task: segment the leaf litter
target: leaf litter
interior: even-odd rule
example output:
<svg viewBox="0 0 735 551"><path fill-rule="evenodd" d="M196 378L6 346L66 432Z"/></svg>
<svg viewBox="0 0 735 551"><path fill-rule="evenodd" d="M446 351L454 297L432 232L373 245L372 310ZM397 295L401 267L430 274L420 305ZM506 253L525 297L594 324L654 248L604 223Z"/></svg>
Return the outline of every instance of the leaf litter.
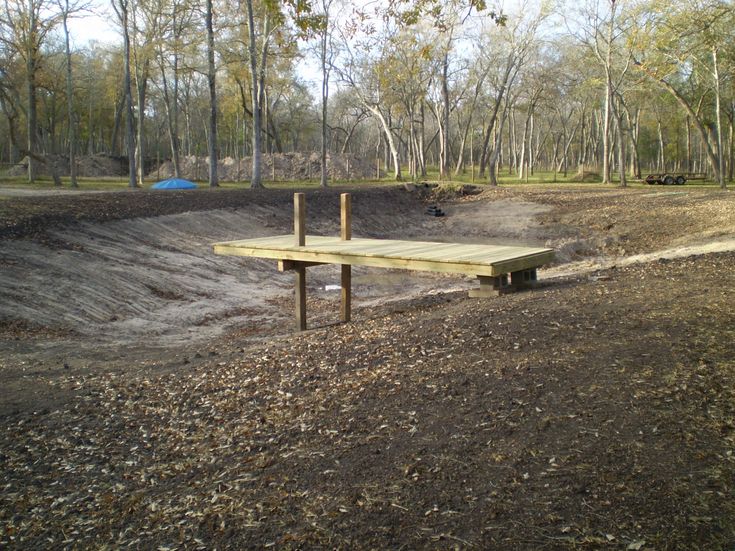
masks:
<svg viewBox="0 0 735 551"><path fill-rule="evenodd" d="M735 360L735 310L732 298L734 253L724 253L606 270L595 279L575 277L529 292L481 302L453 293L413 299L392 308L376 309L352 324L324 328L245 347L236 334L216 343L218 353L176 370L122 372L66 371L50 383L74 397L56 408L4 416L0 447L0 546L15 548L326 548L691 549L730 548L735 540Z"/></svg>

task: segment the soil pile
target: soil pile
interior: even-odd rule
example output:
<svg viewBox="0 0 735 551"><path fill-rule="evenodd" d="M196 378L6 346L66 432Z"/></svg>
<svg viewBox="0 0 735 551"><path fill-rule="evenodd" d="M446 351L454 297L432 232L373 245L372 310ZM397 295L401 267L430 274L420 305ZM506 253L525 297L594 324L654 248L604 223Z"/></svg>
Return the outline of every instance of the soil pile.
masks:
<svg viewBox="0 0 735 551"><path fill-rule="evenodd" d="M96 155L78 157L77 164L77 172L79 177L98 177L121 176L127 174L127 159L123 157L115 157L102 154ZM47 162L52 163L60 176L69 176L69 162L68 157L57 155L50 155L46 157ZM27 173L28 159L26 156L20 163L9 169L5 174L9 177L22 177ZM44 177L50 177L50 171L46 165L39 164L39 176Z"/></svg>
<svg viewBox="0 0 735 551"><path fill-rule="evenodd" d="M262 155L262 172L264 179L279 181L304 180L320 178L321 164L320 156L317 152L311 153L292 152L290 153L266 154ZM367 179L376 178L376 166L371 162L354 156L340 155L329 155L327 162L329 178L337 180ZM250 177L252 158L248 157L238 160L231 157L226 157L218 161L218 176L221 181L248 181ZM209 157L185 156L181 158L181 177L193 180L207 180L209 161ZM149 173L149 178L162 179L174 176L174 169L172 161L167 161Z"/></svg>
<svg viewBox="0 0 735 551"><path fill-rule="evenodd" d="M595 171L580 171L571 177L571 181L576 182L600 182L601 178L600 173Z"/></svg>
<svg viewBox="0 0 735 551"><path fill-rule="evenodd" d="M128 157L100 154L77 156L77 176L82 177L97 177L102 178L106 177L123 176L128 175ZM69 166L69 158L61 155L46 155L46 161L53 164L59 176L68 177L70 173ZM10 177L22 177L27 174L28 160L26 156L22 161L6 171L5 176ZM51 172L46 165L38 163L38 176L43 177L51 177Z"/></svg>

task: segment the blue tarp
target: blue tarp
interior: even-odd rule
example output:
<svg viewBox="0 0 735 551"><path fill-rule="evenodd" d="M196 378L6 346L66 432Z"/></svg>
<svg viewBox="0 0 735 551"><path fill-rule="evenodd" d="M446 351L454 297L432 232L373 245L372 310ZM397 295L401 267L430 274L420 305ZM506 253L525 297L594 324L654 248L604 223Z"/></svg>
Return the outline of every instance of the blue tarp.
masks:
<svg viewBox="0 0 735 551"><path fill-rule="evenodd" d="M154 184L151 189L195 189L198 187L197 184L187 180L179 178L170 178L165 180L160 181Z"/></svg>

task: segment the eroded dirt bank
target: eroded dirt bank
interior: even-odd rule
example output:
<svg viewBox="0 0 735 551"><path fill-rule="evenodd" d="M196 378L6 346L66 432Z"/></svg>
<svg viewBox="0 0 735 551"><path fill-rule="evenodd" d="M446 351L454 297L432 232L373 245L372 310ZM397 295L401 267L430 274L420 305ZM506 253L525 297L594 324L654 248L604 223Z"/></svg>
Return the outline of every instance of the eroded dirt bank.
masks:
<svg viewBox="0 0 735 551"><path fill-rule="evenodd" d="M95 338L95 344L125 345L142 342L164 346L178 346L212 339L232 327L248 327L259 336L279 331L281 322L292 317L290 308L281 308L279 301L290 292L292 275L277 273L273 262L217 257L212 254L212 242L291 232L290 193L273 195L253 194L250 201L236 208L218 208L152 216L133 216L101 223L89 211L79 215L80 222L27 229L22 220L7 230L8 235L20 227L26 236L0 241L0 299L4 323L62 331ZM450 207L449 217L437 219L423 215L424 203L418 194L392 190L360 193L355 197L354 235L427 240L540 243L544 241L534 216L549 209L543 205L501 198L497 201L458 202ZM463 286L462 278L444 278L431 274L411 274L356 268L355 273L355 296L375 300L404 297L437 286ZM309 195L308 230L319 235L339 232L335 193L316 193ZM339 280L337 267L310 269L310 294L317 300L327 300L336 293L325 292L326 286ZM116 201L103 207L102 213L115 208ZM120 202L132 195L121 194ZM64 212L55 214L63 220Z"/></svg>
<svg viewBox="0 0 735 551"><path fill-rule="evenodd" d="M510 240L554 244L561 252L557 271L568 275L543 282L539 289L490 301L467 298L460 288L472 282L426 275L410 294L403 295L404 275L390 273L384 282L369 274L353 324L323 326L336 317L336 302L326 291L314 292L310 309L319 328L300 335L290 334L290 279L276 280L274 267L216 258L217 273L204 252L211 239L242 237L241 231L290 231L290 193L242 213L244 205L188 214L171 211L148 220L128 205L130 215L105 224L86 212L80 224L43 224L21 238L1 241L3 262L27 285L9 277L3 285L3 309L15 293L42 288L33 277L69 278L64 258L76 264L104 290L83 300L70 289L45 296L77 304L78 312L29 300L27 307L54 322L46 327L10 321L3 330L4 409L2 413L0 522L5 526L0 544L18 547L314 548L414 548L567 549L613 547L624 549L727 549L735 545L735 458L735 304L732 297L734 252L695 254L714 243L728 244L735 233L734 201L729 194L694 191L681 196L647 191L500 190L441 205L449 213L445 220L428 219L417 196L395 191L369 191L369 209L355 197L356 234L427 239ZM274 318L254 329L246 320L253 312L231 311L200 290L219 278L228 283L213 290L225 297L231 284ZM336 195L312 196L307 204L327 222L309 225L318 233L336 232ZM222 334L186 346L186 327L197 319ZM166 287L149 288L169 264L180 295ZM136 335L138 323L153 328L160 321L159 347ZM668 260L662 250L681 251L689 245L690 257ZM122 292L148 306L138 312L119 297ZM333 279L329 271L310 276L316 287ZM131 279L122 277L135 263L145 267ZM105 346L128 330L126 345ZM26 265L18 249L37 259ZM231 291L240 308L244 296Z"/></svg>

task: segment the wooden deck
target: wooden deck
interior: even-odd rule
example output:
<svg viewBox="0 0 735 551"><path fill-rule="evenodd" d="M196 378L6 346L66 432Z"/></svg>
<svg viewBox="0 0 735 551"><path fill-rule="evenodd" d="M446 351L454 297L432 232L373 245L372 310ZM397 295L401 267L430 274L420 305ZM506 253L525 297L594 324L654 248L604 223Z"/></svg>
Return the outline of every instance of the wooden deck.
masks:
<svg viewBox="0 0 735 551"><path fill-rule="evenodd" d="M295 312L297 329L306 330L306 268L322 264L336 264L341 266L341 320L347 323L351 318L351 269L352 265L429 271L474 275L479 279L479 288L470 291L471 297L485 298L532 286L536 283L536 268L551 261L555 255L552 249L523 247L355 238L351 234L351 194L342 194L340 198L341 226L340 237L307 236L305 230L305 195L297 192L294 196L294 234L217 243L213 245L215 254L272 259L278 260L279 271L293 271L295 275Z"/></svg>
<svg viewBox="0 0 735 551"><path fill-rule="evenodd" d="M412 241L357 238L342 240L338 237L306 236L304 245L299 247L293 234L278 236L225 242L213 244L215 254L263 258L325 264L355 265L440 272L492 277L539 267L553 260L553 250L546 248Z"/></svg>

